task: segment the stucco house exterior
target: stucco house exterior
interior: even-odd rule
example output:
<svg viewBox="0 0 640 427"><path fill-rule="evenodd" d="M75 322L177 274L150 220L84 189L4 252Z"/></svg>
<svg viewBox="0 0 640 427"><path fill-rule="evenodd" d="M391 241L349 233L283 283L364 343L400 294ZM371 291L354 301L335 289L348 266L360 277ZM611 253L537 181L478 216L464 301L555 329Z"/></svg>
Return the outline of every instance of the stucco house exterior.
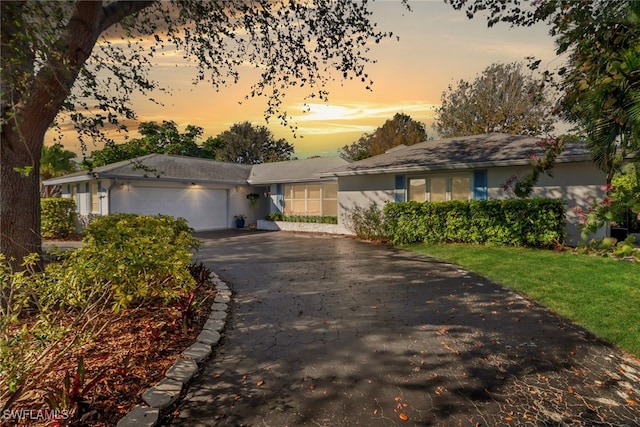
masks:
<svg viewBox="0 0 640 427"><path fill-rule="evenodd" d="M381 207L386 203L414 200L420 201L473 200L502 199L514 197L507 184L514 177L522 177L531 171L531 157L544 154L544 148L538 145L540 138L502 134L485 134L423 142L410 146L399 146L383 154L345 165L321 175L337 177L339 185L340 220L344 221L348 210L354 206L366 207L373 202ZM565 200L567 207L567 244L577 244L580 236L578 229L579 218L573 208L578 207L586 210L593 198L602 198L605 193L606 175L591 162L590 154L582 142L566 143L564 150L557 160L551 176L542 175L534 188L532 196L561 199Z"/></svg>
<svg viewBox="0 0 640 427"><path fill-rule="evenodd" d="M384 204L411 200L420 201L471 200L501 199L514 197L507 184L515 177L522 177L531 171L531 158L544 152L538 138L503 134L487 134L429 141L409 146L398 146L384 154L355 162L349 162L340 158L313 158L255 165L242 165L195 158L154 154L44 181L46 185L62 185L63 197L73 197L76 201L79 214L85 221L93 216L119 212L147 214L164 214L186 218L195 230L234 228L234 215L246 215L248 224L258 222L272 211L290 215L338 216L338 225L330 228L332 232L349 233L348 222L349 213L355 206L368 207L372 202L382 208ZM566 143L564 151L558 158L552 176L542 175L534 188L533 196L564 199L567 206L567 244L577 244L579 219L573 208L587 209L592 199L604 197L606 177L592 162L584 143ZM250 207L247 194L258 194L258 206Z"/></svg>
<svg viewBox="0 0 640 427"><path fill-rule="evenodd" d="M271 212L280 212L293 215L322 215L337 216L337 177L319 177L317 173L345 165L347 160L339 158L314 158L254 165L243 165L190 157L156 154L145 156L55 178L45 181L44 185L60 185L63 197L73 198L76 202L80 229L94 216L123 212L149 215L162 214L185 218L196 231L230 228L235 227L234 217L239 214L246 216L246 223L255 223ZM248 194L257 195L257 202L253 207L247 198Z"/></svg>
<svg viewBox="0 0 640 427"><path fill-rule="evenodd" d="M81 221L80 227L94 216L123 212L149 215L164 214L187 219L191 227L197 230L218 229L232 227L234 214L254 215L254 220L263 212L250 212L246 195L254 190L246 183L252 166L220 162L204 159L156 154L152 154L138 158L115 163L45 181L45 185L61 185L63 197L70 197L76 200L78 215Z"/></svg>

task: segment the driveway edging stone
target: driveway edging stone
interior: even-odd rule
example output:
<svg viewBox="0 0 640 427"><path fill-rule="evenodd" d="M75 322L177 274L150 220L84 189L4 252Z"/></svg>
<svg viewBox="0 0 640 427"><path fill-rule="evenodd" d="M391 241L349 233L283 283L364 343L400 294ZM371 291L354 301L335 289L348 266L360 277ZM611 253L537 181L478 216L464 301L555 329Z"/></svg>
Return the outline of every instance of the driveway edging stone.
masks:
<svg viewBox="0 0 640 427"><path fill-rule="evenodd" d="M147 406L139 405L117 422L117 427L153 427L158 425L162 412L176 403L179 399L182 393L186 391L190 380L197 375L204 362L211 356L213 348L217 346L221 338L221 331L225 328L229 309L228 303L231 301L232 293L227 284L215 273L211 273L210 277L216 289L217 293L211 306L211 312L194 344L184 350L174 364L167 370L163 379L145 391L142 397Z"/></svg>

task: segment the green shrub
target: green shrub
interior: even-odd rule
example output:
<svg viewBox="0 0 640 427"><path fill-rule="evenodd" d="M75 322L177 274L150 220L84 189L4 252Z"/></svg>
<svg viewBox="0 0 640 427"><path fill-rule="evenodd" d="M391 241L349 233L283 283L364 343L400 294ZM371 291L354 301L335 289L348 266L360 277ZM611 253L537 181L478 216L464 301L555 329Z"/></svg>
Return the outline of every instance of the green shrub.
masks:
<svg viewBox="0 0 640 427"><path fill-rule="evenodd" d="M166 216L144 216L129 214L116 214L95 219L85 230L82 247L65 256L62 261L49 263L43 272L37 271L38 255L33 253L24 259L24 271L12 272L4 255L0 254L0 378L0 402L4 404L18 398L36 385L40 376L52 369L66 356L70 348L87 339L107 325L109 316L103 315L109 310L117 312L134 304L160 298L180 303L183 296L192 294L197 284L189 269L191 265L191 250L199 245L186 221Z"/></svg>
<svg viewBox="0 0 640 427"><path fill-rule="evenodd" d="M509 200L430 202L419 203L415 202L395 203L386 205L384 210L386 230L390 241L395 244L423 242L442 243L476 243L515 246L538 247L549 247L562 242L565 235L565 209L563 201L548 199L510 199Z"/></svg>
<svg viewBox="0 0 640 427"><path fill-rule="evenodd" d="M324 216L302 215L285 215L281 213L269 213L266 218L267 220L274 221L299 222L309 223L338 224L338 218L335 216Z"/></svg>
<svg viewBox="0 0 640 427"><path fill-rule="evenodd" d="M273 213L269 213L266 217L267 220L272 221L282 221L282 218L285 216L281 213L277 212L271 212Z"/></svg>
<svg viewBox="0 0 640 427"><path fill-rule="evenodd" d="M356 234L358 238L369 240L384 241L387 239L384 221L384 213L375 203L371 203L367 209L359 206L354 207L347 215L347 227Z"/></svg>
<svg viewBox="0 0 640 427"><path fill-rule="evenodd" d="M75 201L70 198L59 198L42 198L40 202L41 204L41 231L42 237L48 239L65 238L76 232L76 208Z"/></svg>
<svg viewBox="0 0 640 427"><path fill-rule="evenodd" d="M146 216L131 214L115 214L97 218L87 226L83 232L83 246L72 254L66 261L72 268L62 265L68 283L77 285L78 289L69 289L66 295L58 295L57 300L65 300L69 305L84 304L84 299L92 292L85 286L93 286L96 282L109 286L112 294L113 308L117 311L146 298L160 297L166 300L174 299L195 285L187 269L191 261L191 249L198 247L198 241L194 238L186 220L167 216Z"/></svg>

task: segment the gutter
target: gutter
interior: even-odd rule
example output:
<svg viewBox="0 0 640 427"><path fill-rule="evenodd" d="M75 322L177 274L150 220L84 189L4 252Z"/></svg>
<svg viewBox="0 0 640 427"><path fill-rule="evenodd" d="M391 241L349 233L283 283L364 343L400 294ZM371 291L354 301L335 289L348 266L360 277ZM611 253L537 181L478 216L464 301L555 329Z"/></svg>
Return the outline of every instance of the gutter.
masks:
<svg viewBox="0 0 640 427"><path fill-rule="evenodd" d="M397 173L406 173L432 171L447 171L460 170L479 169L495 167L522 166L531 166L531 160L507 160L503 161L499 161L472 163L461 163L432 165L400 166L394 167L378 167L332 172L319 173L319 177L334 177L347 176L370 175ZM591 157L587 155L561 158L562 156L557 158L556 163L576 163L580 162L591 161Z"/></svg>
<svg viewBox="0 0 640 427"><path fill-rule="evenodd" d="M166 177L155 177L135 175L110 174L108 173L102 174L94 172L89 172L86 174L69 177L71 176L57 178L53 178L43 182L44 185L54 185L88 181L89 180L105 179L120 180L126 180L149 181L157 182L159 181L206 184L240 185L247 185L247 180L207 180L188 178Z"/></svg>
<svg viewBox="0 0 640 427"><path fill-rule="evenodd" d="M329 175L325 172L326 173L319 173L316 177L295 179L296 178L288 179L283 179L261 180L247 180L246 182L251 185L265 185L276 184L299 183L307 182L328 181L333 181L333 175Z"/></svg>

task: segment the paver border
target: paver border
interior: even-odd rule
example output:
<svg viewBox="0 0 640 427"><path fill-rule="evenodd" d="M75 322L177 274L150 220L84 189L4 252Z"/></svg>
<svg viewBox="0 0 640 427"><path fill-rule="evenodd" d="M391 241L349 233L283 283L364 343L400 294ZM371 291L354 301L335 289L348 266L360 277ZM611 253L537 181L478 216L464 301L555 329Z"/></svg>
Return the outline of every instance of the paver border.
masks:
<svg viewBox="0 0 640 427"><path fill-rule="evenodd" d="M174 364L167 370L163 379L142 394L142 398L147 405L138 405L126 415L117 423L117 427L152 427L157 426L163 413L178 401L182 393L188 389L188 384L193 377L197 375L199 370L212 353L222 337L221 332L226 325L232 293L229 287L216 273L212 272L210 277L216 289L217 294L211 306L211 312L194 344L184 350Z"/></svg>

